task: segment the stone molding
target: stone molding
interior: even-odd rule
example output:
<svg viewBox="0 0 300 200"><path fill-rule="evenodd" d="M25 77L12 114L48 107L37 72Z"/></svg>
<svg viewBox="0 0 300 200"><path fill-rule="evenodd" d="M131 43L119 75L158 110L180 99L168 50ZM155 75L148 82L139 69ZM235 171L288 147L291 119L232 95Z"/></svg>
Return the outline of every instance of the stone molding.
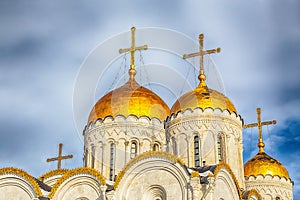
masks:
<svg viewBox="0 0 300 200"><path fill-rule="evenodd" d="M288 199L292 199L293 182L292 183L291 179L287 179L284 177L275 176L267 175L265 176L261 175L257 175L259 176L254 176L246 177L245 180L246 188L247 190L256 189L264 198L264 195L270 195L274 196L274 198L278 195L285 199L288 198Z"/></svg>
<svg viewBox="0 0 300 200"><path fill-rule="evenodd" d="M42 196L42 193L40 188L38 184L35 180L30 174L25 171L21 169L10 167L8 168L4 168L0 169L0 175L11 175L19 177L24 181L28 183L32 188L33 192L39 197Z"/></svg>
<svg viewBox="0 0 300 200"><path fill-rule="evenodd" d="M102 174L98 171L94 169L85 167L81 167L83 168L77 168L69 171L60 178L52 188L51 192L49 193L48 198L53 198L56 193L58 189L65 181L70 179L71 178L79 175L86 174L91 176L95 178L99 184L100 185L106 185L106 180Z"/></svg>

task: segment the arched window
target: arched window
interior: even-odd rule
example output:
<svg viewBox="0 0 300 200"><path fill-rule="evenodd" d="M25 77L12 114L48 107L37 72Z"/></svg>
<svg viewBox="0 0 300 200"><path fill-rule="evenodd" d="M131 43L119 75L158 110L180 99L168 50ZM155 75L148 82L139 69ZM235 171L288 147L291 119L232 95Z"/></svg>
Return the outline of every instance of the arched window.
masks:
<svg viewBox="0 0 300 200"><path fill-rule="evenodd" d="M159 151L159 145L155 143L153 146L153 151Z"/></svg>
<svg viewBox="0 0 300 200"><path fill-rule="evenodd" d="M217 146L218 156L219 162L224 161L225 159L224 150L225 152L224 145L224 136L221 134L219 134L217 138Z"/></svg>
<svg viewBox="0 0 300 200"><path fill-rule="evenodd" d="M110 171L109 176L111 181L113 181L114 175L114 161L115 157L114 159L115 155L115 145L116 144L112 143L110 145Z"/></svg>
<svg viewBox="0 0 300 200"><path fill-rule="evenodd" d="M134 140L131 144L131 151L130 158L132 158L136 157L137 153L137 144Z"/></svg>
<svg viewBox="0 0 300 200"><path fill-rule="evenodd" d="M194 138L194 155L195 167L199 167L200 166L199 147L199 138L200 137L196 136Z"/></svg>
<svg viewBox="0 0 300 200"><path fill-rule="evenodd" d="M94 168L95 164L95 146L92 146L92 157L91 164L91 168Z"/></svg>
<svg viewBox="0 0 300 200"><path fill-rule="evenodd" d="M175 137L173 137L171 138L172 142L173 150L173 154L177 156L178 154L177 143Z"/></svg>
<svg viewBox="0 0 300 200"><path fill-rule="evenodd" d="M87 167L88 154L88 150L86 147L84 154L84 166Z"/></svg>
<svg viewBox="0 0 300 200"><path fill-rule="evenodd" d="M143 194L143 198L141 199L158 200L166 200L167 195L165 190L162 186L158 185L154 185L150 186Z"/></svg>

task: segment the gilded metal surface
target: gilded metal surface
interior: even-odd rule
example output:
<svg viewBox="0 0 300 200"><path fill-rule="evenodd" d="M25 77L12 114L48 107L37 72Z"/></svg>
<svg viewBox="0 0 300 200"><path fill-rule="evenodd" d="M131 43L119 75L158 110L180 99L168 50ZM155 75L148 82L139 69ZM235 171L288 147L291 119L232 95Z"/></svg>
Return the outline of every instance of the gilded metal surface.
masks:
<svg viewBox="0 0 300 200"><path fill-rule="evenodd" d="M59 145L59 152L58 157L53 158L49 158L46 160L47 162L58 161L58 165L57 168L58 170L61 169L61 161L65 159L69 159L73 158L73 155L62 156L62 148L63 144L61 142Z"/></svg>
<svg viewBox="0 0 300 200"><path fill-rule="evenodd" d="M204 50L204 34L200 34L199 37L199 52L188 54L184 54L183 57L184 59L189 58L195 57L198 56L200 57L200 72L198 78L201 81L199 82L204 82L206 78L205 74L204 73L204 55L216 53L219 53L221 50L221 48L217 48L209 50Z"/></svg>
<svg viewBox="0 0 300 200"><path fill-rule="evenodd" d="M133 79L136 73L134 59L135 61L135 51L138 50L147 50L149 46L145 45L138 47L135 46L135 32L136 28L134 27L132 27L131 30L131 47L129 48L124 49L120 49L119 51L120 55L121 53L130 52L131 54L131 62L129 71L130 79Z"/></svg>
<svg viewBox="0 0 300 200"><path fill-rule="evenodd" d="M34 178L30 174L25 171L21 169L9 167L8 168L4 168L0 169L0 175L5 174L11 174L20 176L27 180L31 186L32 186L34 191L39 198L40 196L41 198L42 194L41 190L38 184Z"/></svg>
<svg viewBox="0 0 300 200"><path fill-rule="evenodd" d="M289 175L287 170L286 169L280 162L266 154L264 150L265 145L263 141L262 134L262 127L263 125L276 124L275 120L265 122L261 122L261 108L257 108L257 123L249 124L243 126L243 128L258 127L258 146L259 150L258 154L248 161L247 162L244 166L244 173L246 177L248 177L252 175L254 176L261 175L265 176L267 175L283 177L289 179Z"/></svg>
<svg viewBox="0 0 300 200"><path fill-rule="evenodd" d="M141 86L133 79L129 79L129 81L122 86L108 93L104 96L96 103L89 116L88 123L95 121L99 118L103 119L108 116L114 117L118 115L128 116L129 115L134 115L139 117L144 116L151 118L157 118L162 121L170 114L170 110L166 103L157 95L148 89Z"/></svg>
<svg viewBox="0 0 300 200"><path fill-rule="evenodd" d="M216 91L208 88L205 84L200 83L198 87L197 87L193 90L188 92L179 98L174 104L171 109L171 113L176 113L179 111L183 111L189 108L194 109L198 107L203 109L208 108L210 107L214 109L218 108L222 110L227 110L232 113L233 112L237 113L237 112L234 106L230 100L225 96L223 94Z"/></svg>
<svg viewBox="0 0 300 200"><path fill-rule="evenodd" d="M68 179L73 176L80 174L88 174L92 175L98 180L101 185L106 185L106 180L104 176L97 170L92 168L84 167L80 167L82 168L78 168L67 171L55 184L52 188L48 196L48 198L52 199L60 186Z"/></svg>
<svg viewBox="0 0 300 200"><path fill-rule="evenodd" d="M286 169L280 162L266 154L265 152L259 152L258 154L248 161L246 163L244 166L244 175L247 177L252 176L250 175L256 176L261 175L265 176L267 175L283 177L290 179L288 171Z"/></svg>
<svg viewBox="0 0 300 200"><path fill-rule="evenodd" d="M199 177L199 172L195 171L191 172L191 178Z"/></svg>
<svg viewBox="0 0 300 200"><path fill-rule="evenodd" d="M66 172L70 170L66 169L54 169L56 170L52 170L45 173L38 178L38 180L42 181L44 178L44 180L51 177L58 175L62 175L66 173Z"/></svg>
<svg viewBox="0 0 300 200"><path fill-rule="evenodd" d="M93 122L100 118L104 118L108 116L114 117L118 115L128 116L129 115L134 115L139 117L144 116L151 118L157 118L162 121L165 120L170 113L170 110L166 103L157 95L148 89L141 86L136 82L134 78L136 73L134 62L134 55L136 50L145 50L149 47L146 45L138 47L135 46L135 27L132 27L131 30L132 34L131 43L131 47L126 49L120 49L118 53L131 52L131 61L130 68L128 72L130 77L128 82L122 86L108 93L104 96L96 103L89 116L88 123Z"/></svg>
<svg viewBox="0 0 300 200"><path fill-rule="evenodd" d="M269 121L265 122L261 122L261 108L257 108L257 121L258 121L257 123L249 124L244 125L243 128L259 127L258 128L258 144L257 144L259 148L259 152L264 152L264 147L265 145L263 141L262 134L262 126L266 125L275 124L276 124L276 120Z"/></svg>
<svg viewBox="0 0 300 200"><path fill-rule="evenodd" d="M199 38L199 52L194 53L190 54L184 54L183 57L184 59L193 57L198 56L200 57L200 72L198 78L200 81L199 85L193 90L185 94L178 99L174 104L171 110L171 113L176 113L179 111L183 111L189 108L191 109L200 108L204 109L209 107L214 109L218 108L222 110L227 110L232 113L233 112L237 113L237 112L234 106L228 98L222 94L214 90L208 88L205 82L206 78L204 71L204 55L215 53L218 53L222 50L219 48L208 50L204 50L204 35L200 33Z"/></svg>

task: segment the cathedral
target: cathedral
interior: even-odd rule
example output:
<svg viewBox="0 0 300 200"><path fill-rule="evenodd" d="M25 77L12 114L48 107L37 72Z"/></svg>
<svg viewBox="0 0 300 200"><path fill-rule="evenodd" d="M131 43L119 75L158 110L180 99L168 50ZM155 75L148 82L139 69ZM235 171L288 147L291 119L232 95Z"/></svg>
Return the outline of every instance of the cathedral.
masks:
<svg viewBox="0 0 300 200"><path fill-rule="evenodd" d="M199 34L199 52L183 55L184 60L195 56L200 57L200 68L198 86L184 94L170 107L154 92L140 85L136 79L135 58L135 50L147 50L147 45L141 46L135 46L135 27L132 31L131 48L120 49L120 53L130 52L131 58L128 74L127 82L120 87L109 92L99 99L91 110L83 133L84 137L84 156L83 167L72 169L62 169L60 165L62 159L72 158L72 155L62 157L60 144L59 156L46 161L58 160L58 169L44 173L39 177L34 177L22 169L10 167L0 169L0 200L148 200L274 200L293 200L293 183L286 168L278 161L267 154L264 149L265 144L262 135L262 126L273 124L277 121L261 121L261 109L257 107L257 122L250 124L245 124L242 118L229 98L217 91L210 88L206 83L206 77L204 67L204 55L220 53L220 48L204 50L204 34ZM243 128L258 127L258 143L257 154L245 163L243 163Z"/></svg>

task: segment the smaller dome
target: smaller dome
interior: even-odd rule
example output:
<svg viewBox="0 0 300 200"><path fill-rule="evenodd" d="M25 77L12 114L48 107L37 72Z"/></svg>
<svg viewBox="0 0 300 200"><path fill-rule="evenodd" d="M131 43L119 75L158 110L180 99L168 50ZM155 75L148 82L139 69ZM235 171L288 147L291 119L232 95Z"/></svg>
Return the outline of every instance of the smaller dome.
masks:
<svg viewBox="0 0 300 200"><path fill-rule="evenodd" d="M162 121L165 120L170 113L170 109L167 105L160 97L150 90L146 88L141 86L132 78L122 86L116 89L111 91L105 95L96 103L91 112L88 120L88 124L95 121L99 118L103 119L108 116L116 117L117 115L121 115L125 116L134 115L138 117L145 116L152 118L157 118Z"/></svg>
<svg viewBox="0 0 300 200"><path fill-rule="evenodd" d="M192 109L199 108L197 107L204 109L209 107L214 109L218 108L222 110L227 110L232 113L233 112L237 113L235 107L231 101L224 95L223 94L212 89L209 89L204 82L198 85L195 89L186 93L177 100L174 104L171 109L171 113L176 113L180 111L183 111L189 108Z"/></svg>
<svg viewBox="0 0 300 200"><path fill-rule="evenodd" d="M280 162L266 154L265 152L260 152L248 161L246 163L244 166L244 174L246 177L250 177L251 175L256 176L261 175L265 176L267 175L283 177L290 179L289 174L285 167Z"/></svg>

